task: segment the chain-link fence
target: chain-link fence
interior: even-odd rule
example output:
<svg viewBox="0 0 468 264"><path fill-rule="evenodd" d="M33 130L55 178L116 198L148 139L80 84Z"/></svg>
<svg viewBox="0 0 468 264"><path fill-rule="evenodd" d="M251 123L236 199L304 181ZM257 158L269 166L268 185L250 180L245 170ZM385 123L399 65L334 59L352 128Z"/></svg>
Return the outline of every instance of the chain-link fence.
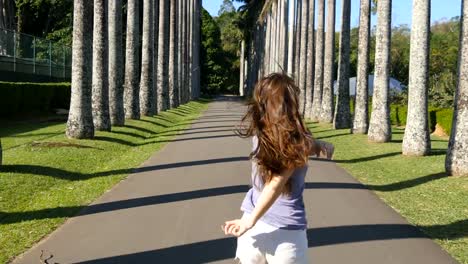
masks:
<svg viewBox="0 0 468 264"><path fill-rule="evenodd" d="M55 44L48 40L39 38L29 35L15 32L10 30L0 29L0 71L9 71L48 76L56 78L71 79L71 48L66 46Z"/></svg>

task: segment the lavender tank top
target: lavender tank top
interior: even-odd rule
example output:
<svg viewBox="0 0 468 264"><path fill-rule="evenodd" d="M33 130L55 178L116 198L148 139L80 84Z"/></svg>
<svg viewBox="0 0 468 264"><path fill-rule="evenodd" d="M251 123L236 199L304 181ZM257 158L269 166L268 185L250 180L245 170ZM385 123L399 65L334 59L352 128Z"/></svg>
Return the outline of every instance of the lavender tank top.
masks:
<svg viewBox="0 0 468 264"><path fill-rule="evenodd" d="M303 193L305 182L305 177L308 168L306 165L305 167L296 169L291 177L291 194L287 195L281 195L274 203L260 220L277 228L291 230L302 230L307 228L307 223L303 198ZM251 178L253 186L247 193L242 203L241 208L242 212L251 213L255 207L264 184L258 172L258 168L256 162L252 159L252 173ZM255 150L258 144L258 140L257 137L253 137L253 150Z"/></svg>

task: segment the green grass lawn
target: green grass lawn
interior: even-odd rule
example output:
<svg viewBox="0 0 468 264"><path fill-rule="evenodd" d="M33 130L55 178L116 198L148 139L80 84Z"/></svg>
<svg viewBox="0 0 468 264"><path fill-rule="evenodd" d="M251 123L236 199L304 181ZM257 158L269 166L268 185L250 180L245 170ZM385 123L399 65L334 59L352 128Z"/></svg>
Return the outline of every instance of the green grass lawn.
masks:
<svg viewBox="0 0 468 264"><path fill-rule="evenodd" d="M200 101L189 103L154 117L145 117L140 120L127 120L126 127L113 127L113 133L97 131L95 140L69 140L64 136L65 126L64 121L2 123L0 134L2 140L4 163L0 170L0 263L5 263L28 248L62 224L67 218L75 215L86 205L90 203L124 178L156 151L160 149L183 129L189 126L191 121L199 116L202 111L207 108L207 101Z"/></svg>
<svg viewBox="0 0 468 264"><path fill-rule="evenodd" d="M424 157L408 157L401 155L401 145L404 129L393 128L393 142L383 144L369 143L366 135L351 135L348 130L333 130L330 125L308 124L315 137L335 144L336 148L334 158L338 165L342 167L372 190L389 205L402 215L411 223L419 227L425 233L432 238L460 262L466 264L468 263L468 177L447 177L444 168L445 155L448 143L445 139L432 137L432 155Z"/></svg>

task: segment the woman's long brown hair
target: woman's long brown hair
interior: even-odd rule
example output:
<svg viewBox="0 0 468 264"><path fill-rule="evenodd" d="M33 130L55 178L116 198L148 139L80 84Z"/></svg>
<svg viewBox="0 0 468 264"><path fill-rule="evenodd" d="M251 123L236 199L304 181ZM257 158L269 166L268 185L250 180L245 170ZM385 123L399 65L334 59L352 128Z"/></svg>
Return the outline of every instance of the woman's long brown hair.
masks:
<svg viewBox="0 0 468 264"><path fill-rule="evenodd" d="M260 175L264 183L270 182L274 175L277 175L287 170L303 167L308 163L308 155L315 146L311 133L305 125L299 111L299 98L300 90L295 84L294 80L285 74L279 73L273 73L261 79L257 84L254 90L253 98L249 102L247 112L243 118L241 124L241 128L237 132L242 137L248 137L257 136L258 140L257 148L250 154L250 158L255 160L258 165ZM283 194L289 194L291 191L291 184L288 180L284 189Z"/></svg>

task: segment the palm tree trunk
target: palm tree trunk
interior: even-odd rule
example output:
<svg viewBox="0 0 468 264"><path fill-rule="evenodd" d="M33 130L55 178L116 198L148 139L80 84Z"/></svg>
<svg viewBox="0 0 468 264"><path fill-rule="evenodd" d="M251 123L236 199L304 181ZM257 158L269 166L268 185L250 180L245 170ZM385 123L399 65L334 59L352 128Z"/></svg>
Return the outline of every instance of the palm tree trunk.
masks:
<svg viewBox="0 0 468 264"><path fill-rule="evenodd" d="M200 95L200 44L201 38L200 34L201 18L201 14L200 10L201 8L201 4L200 0L194 0L195 2L194 9L194 17L195 15L194 22L194 49L193 54L194 68L193 72L194 76L194 82L193 86L194 94L194 99L198 99Z"/></svg>
<svg viewBox="0 0 468 264"><path fill-rule="evenodd" d="M333 87L334 81L334 77L335 39L335 0L327 0L327 6L328 11L325 41L324 69L324 76L321 108L319 121L326 123L332 123L334 115L333 106L334 91Z"/></svg>
<svg viewBox="0 0 468 264"><path fill-rule="evenodd" d="M281 23L280 2L281 1L277 0L275 11L275 29L276 33L275 38L275 50L274 48L275 56L275 72L278 72L280 68L281 62L281 56L280 52L281 46L281 29L280 27Z"/></svg>
<svg viewBox="0 0 468 264"><path fill-rule="evenodd" d="M349 86L350 48L350 0L342 0L342 21L340 37L339 62L338 72L336 108L333 124L335 129L339 129L350 128L351 124L350 107Z"/></svg>
<svg viewBox="0 0 468 264"><path fill-rule="evenodd" d="M369 70L368 63L369 65L370 29L370 16L371 6L370 4L371 0L361 0L360 11L359 39L358 54L357 78L356 91L356 99L352 132L358 134L366 134L368 129L368 80Z"/></svg>
<svg viewBox="0 0 468 264"><path fill-rule="evenodd" d="M239 90L239 94L240 96L244 96L244 83L245 75L244 70L245 52L245 41L243 38L241 42L240 62L240 73Z"/></svg>
<svg viewBox="0 0 468 264"><path fill-rule="evenodd" d="M307 82L306 78L307 70L307 54L308 34L309 12L309 0L302 0L301 7L301 37L300 50L299 67L298 72L299 70L299 77L300 99L300 112L303 116L305 111L306 96L307 90L306 92Z"/></svg>
<svg viewBox="0 0 468 264"><path fill-rule="evenodd" d="M2 166L2 160L3 162L2 158L4 157L2 157L3 155L2 151L3 153L2 149L1 138L0 140L0 166Z"/></svg>
<svg viewBox="0 0 468 264"><path fill-rule="evenodd" d="M198 99L200 96L201 91L200 82L200 74L201 70L200 59L201 39L201 0L196 0L197 2L197 6L196 4L197 9L195 13L197 17L196 18L196 30L197 34L196 39L197 43L196 48L196 53L197 55L195 61L197 69L196 74L196 98Z"/></svg>
<svg viewBox="0 0 468 264"><path fill-rule="evenodd" d="M189 18L189 26L190 32L188 38L188 50L189 48L188 55L189 68L188 71L188 92L189 100L193 100L193 67L194 65L193 60L193 56L194 34L194 2L193 0L189 0L189 10L188 14Z"/></svg>
<svg viewBox="0 0 468 264"><path fill-rule="evenodd" d="M183 47L184 43L183 36L185 33L185 29L183 16L184 8L184 0L178 0L178 6L177 23L178 49L177 53L178 63L178 88L179 86L177 99L178 101L178 105L183 103L184 77L184 60Z"/></svg>
<svg viewBox="0 0 468 264"><path fill-rule="evenodd" d="M274 40L275 34L274 27L275 23L273 11L273 7L270 11L269 20L269 24L266 26L268 27L270 32L269 41L269 55L268 70L268 74L274 72L275 59L274 54Z"/></svg>
<svg viewBox="0 0 468 264"><path fill-rule="evenodd" d="M307 118L311 118L312 106L313 97L314 93L314 78L315 60L315 56L314 52L315 48L315 38L314 40L315 34L315 0L310 0L309 4L308 17L308 24L307 43L306 50L307 48L306 57L306 74L305 78L306 82L305 87L306 90L305 95L306 99L305 100L305 105L304 116Z"/></svg>
<svg viewBox="0 0 468 264"><path fill-rule="evenodd" d="M159 0L155 0L153 3L153 42L152 40L153 46L153 80L154 92L155 92L154 96L155 114L158 114L160 109L159 108L159 98L158 98L160 88L158 84L159 83L158 72L159 52L158 47L159 49L159 42L158 44L159 36L159 4L160 6Z"/></svg>
<svg viewBox="0 0 468 264"><path fill-rule="evenodd" d="M294 38L295 36L294 60L295 60L293 73L294 71L294 76L298 85L299 85L300 81L300 75L299 70L300 62L301 40L302 40L301 35L302 14L301 10L302 2L304 0L296 0L296 20Z"/></svg>
<svg viewBox="0 0 468 264"><path fill-rule="evenodd" d="M295 5L295 0L290 0L293 1L288 0L289 12L289 17L291 21L290 23L289 21L289 31L287 35L288 39L288 43L287 64L287 71L290 76L294 75L293 74L294 66L293 68L294 60L294 53L295 37L294 32L295 32L294 28L296 13L296 11L294 7Z"/></svg>
<svg viewBox="0 0 468 264"><path fill-rule="evenodd" d="M96 130L105 131L111 131L111 126L109 110L109 91L108 68L108 41L107 6L106 0L94 0L94 15L93 48L93 63L92 86L92 105L94 126Z"/></svg>
<svg viewBox="0 0 468 264"><path fill-rule="evenodd" d="M325 18L324 14L325 10L325 0L318 0L318 23L316 35L315 62L314 92L313 97L312 107L310 115L311 119L315 122L319 121L320 114L322 103L323 78L324 74L324 28Z"/></svg>
<svg viewBox="0 0 468 264"><path fill-rule="evenodd" d="M183 16L184 22L184 32L183 37L184 41L183 50L184 57L183 55L184 65L184 70L183 72L184 76L183 81L184 79L183 98L183 102L184 104L188 102L189 101L188 94L189 87L188 83L189 83L188 79L189 61L188 36L189 37L190 36L188 15L189 17L188 10L189 6L188 5L188 0L183 0L184 2L184 12Z"/></svg>
<svg viewBox="0 0 468 264"><path fill-rule="evenodd" d="M272 43L271 36L272 38L271 16L271 12L270 12L267 17L266 26L266 33L265 52L265 74L269 74L271 71L270 72L272 61L273 61L271 57L271 48L270 48Z"/></svg>
<svg viewBox="0 0 468 264"><path fill-rule="evenodd" d="M390 110L389 109L389 83L390 57L391 35L391 12L392 0L378 0L377 13L378 20L376 36L375 72L375 77L372 104L372 110L368 134L369 141L376 142L387 142L391 140Z"/></svg>
<svg viewBox="0 0 468 264"><path fill-rule="evenodd" d="M70 108L67 124L66 133L66 137L81 139L94 137L94 129L92 111L92 60L93 30L93 2L81 0L74 0L73 30L72 63L72 78Z"/></svg>
<svg viewBox="0 0 468 264"><path fill-rule="evenodd" d="M171 0L170 3L170 33L169 56L169 96L170 108L173 108L177 107L177 103L178 92L177 94L178 86L178 76L177 53L178 44L177 37L177 4L178 0Z"/></svg>
<svg viewBox="0 0 468 264"><path fill-rule="evenodd" d="M430 140L428 120L428 85L429 57L430 45L429 41L430 35L430 0L414 0L413 5L413 14L411 35L409 80L408 93L408 107L407 120L411 120L411 122L407 122L404 135L402 147L402 151L404 155L412 155L421 156L429 154L431 146Z"/></svg>
<svg viewBox="0 0 468 264"><path fill-rule="evenodd" d="M128 0L127 7L127 23L126 46L125 80L125 91L124 95L125 109L125 117L131 119L140 119L139 98L139 47L139 8L138 6L139 0Z"/></svg>
<svg viewBox="0 0 468 264"><path fill-rule="evenodd" d="M273 34L272 47L272 51L273 61L272 68L273 66L272 72L276 72L278 67L278 37L279 33L278 28L278 2L274 2L272 8L272 15L273 13L272 20L273 24L272 25Z"/></svg>
<svg viewBox="0 0 468 264"><path fill-rule="evenodd" d="M168 109L169 105L168 104L168 75L169 45L169 5L168 0L159 0L159 21L158 44L158 67L157 100L158 104L157 107L157 111L161 112Z"/></svg>
<svg viewBox="0 0 468 264"><path fill-rule="evenodd" d="M140 92L139 97L141 114L147 116L152 116L156 114L155 96L155 92L153 80L153 57L154 59L153 50L154 45L153 43L154 39L153 22L153 4L151 0L143 0L143 17L142 52L141 74L140 83Z"/></svg>
<svg viewBox="0 0 468 264"><path fill-rule="evenodd" d="M189 49L190 29L189 10L189 2L188 0L184 0L185 4L184 13L184 21L185 19L184 25L185 29L184 40L184 103L188 103L190 101L189 92L189 82L189 68L190 70L189 64L190 66L189 54L190 50Z"/></svg>
<svg viewBox="0 0 468 264"><path fill-rule="evenodd" d="M288 59L289 48L288 50L288 32L289 12L288 14L289 6L289 1L287 0L279 0L282 1L282 7L281 12L282 10L281 31L281 49L280 51L282 55L281 60L282 58L282 70L283 72L287 72Z"/></svg>
<svg viewBox="0 0 468 264"><path fill-rule="evenodd" d="M116 0L112 1L108 1L109 13L108 19L109 27L109 64L108 68L109 82L109 99L111 124L115 126L123 126L125 121L124 106L124 100L123 98L124 94L123 79L124 79L122 67L123 63L123 47L122 30L123 26L122 15L122 0Z"/></svg>
<svg viewBox="0 0 468 264"><path fill-rule="evenodd" d="M460 40L458 78L458 82L455 94L455 104L454 115L452 123L452 127L447 154L445 162L445 169L449 175L460 176L468 176L468 93L468 28L468 6L465 0L462 0L462 7Z"/></svg>

